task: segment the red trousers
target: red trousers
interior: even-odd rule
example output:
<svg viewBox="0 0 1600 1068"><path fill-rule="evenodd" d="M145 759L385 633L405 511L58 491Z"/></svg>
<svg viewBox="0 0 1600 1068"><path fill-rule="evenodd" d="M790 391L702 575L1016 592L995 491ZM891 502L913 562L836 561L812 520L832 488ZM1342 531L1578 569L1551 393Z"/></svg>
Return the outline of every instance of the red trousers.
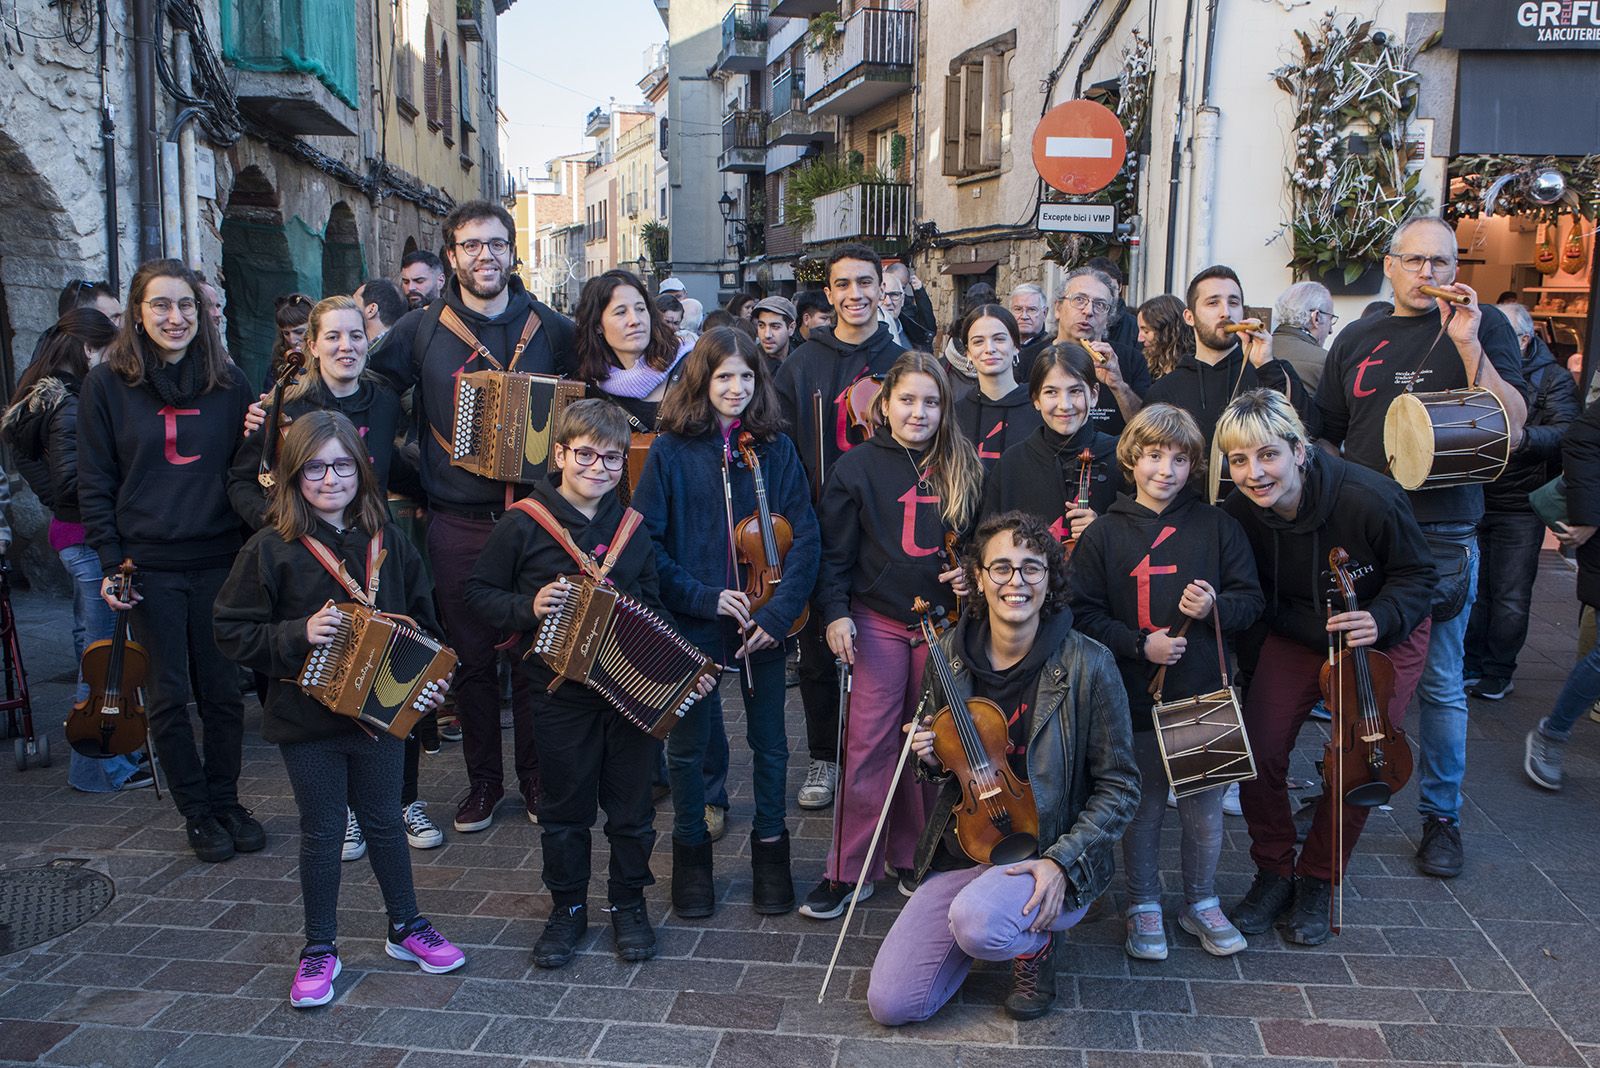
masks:
<svg viewBox="0 0 1600 1068"><path fill-rule="evenodd" d="M1290 756L1299 733L1320 695L1319 671L1327 662L1327 651L1312 649L1275 634L1266 639L1244 703L1244 720L1257 770L1257 777L1240 785L1240 801L1251 839L1251 855L1258 869L1287 877L1297 874L1332 880L1334 840L1331 814L1336 802L1325 792L1317 803L1309 835L1296 861L1296 834L1286 782ZM1432 623L1426 619L1407 639L1384 651L1395 666L1395 693L1386 711L1392 724L1399 726L1423 671ZM1343 805L1343 861L1347 863L1369 814L1367 809Z"/></svg>

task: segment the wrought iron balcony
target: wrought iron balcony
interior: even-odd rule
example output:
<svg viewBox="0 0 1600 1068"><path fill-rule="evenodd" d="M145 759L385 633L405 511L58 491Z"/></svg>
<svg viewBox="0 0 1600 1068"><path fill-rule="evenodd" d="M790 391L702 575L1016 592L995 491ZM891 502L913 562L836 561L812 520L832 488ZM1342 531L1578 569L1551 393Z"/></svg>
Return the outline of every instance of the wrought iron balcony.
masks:
<svg viewBox="0 0 1600 1068"><path fill-rule="evenodd" d="M830 144L836 139L836 121L833 116L809 114L805 106L804 67L792 67L774 76L771 87L772 117L767 130L767 145L803 146L815 142Z"/></svg>
<svg viewBox="0 0 1600 1068"><path fill-rule="evenodd" d="M731 6L723 18L721 47L711 73L760 71L766 64L767 11L762 3L742 2Z"/></svg>
<svg viewBox="0 0 1600 1068"><path fill-rule="evenodd" d="M765 173L767 112L763 110L739 109L731 111L725 116L722 127L722 150L718 162L718 171L744 173Z"/></svg>
<svg viewBox="0 0 1600 1068"><path fill-rule="evenodd" d="M809 111L845 116L857 114L910 88L916 45L915 11L868 7L856 11L821 49L807 51L805 75Z"/></svg>

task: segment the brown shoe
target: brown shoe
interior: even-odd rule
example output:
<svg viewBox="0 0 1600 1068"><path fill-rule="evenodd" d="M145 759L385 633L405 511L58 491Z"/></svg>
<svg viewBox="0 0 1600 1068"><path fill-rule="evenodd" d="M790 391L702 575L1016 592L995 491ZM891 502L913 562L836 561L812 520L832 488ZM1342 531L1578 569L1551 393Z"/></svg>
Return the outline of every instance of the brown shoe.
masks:
<svg viewBox="0 0 1600 1068"><path fill-rule="evenodd" d="M542 794L540 783L538 779L529 779L522 783L521 790L529 823L539 824L539 810Z"/></svg>
<svg viewBox="0 0 1600 1068"><path fill-rule="evenodd" d="M488 828L492 823L494 807L502 797L502 790L488 783L475 783L458 808L453 824L455 830L464 833L480 831Z"/></svg>

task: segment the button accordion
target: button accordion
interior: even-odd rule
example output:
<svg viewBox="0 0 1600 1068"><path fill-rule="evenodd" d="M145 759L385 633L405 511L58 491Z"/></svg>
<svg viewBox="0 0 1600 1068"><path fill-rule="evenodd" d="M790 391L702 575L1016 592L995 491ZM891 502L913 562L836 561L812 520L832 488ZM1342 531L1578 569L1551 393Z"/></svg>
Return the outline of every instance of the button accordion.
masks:
<svg viewBox="0 0 1600 1068"><path fill-rule="evenodd" d="M522 484L541 480L549 467L555 422L569 404L582 398L587 388L580 382L541 375L488 370L459 374L450 451L452 465L489 479Z"/></svg>
<svg viewBox="0 0 1600 1068"><path fill-rule="evenodd" d="M574 585L563 607L545 617L529 651L538 654L558 677L551 689L569 679L595 690L633 725L657 738L665 738L699 696L697 688L702 678L717 679L721 668L646 606L610 586L587 577L569 580Z"/></svg>
<svg viewBox="0 0 1600 1068"><path fill-rule="evenodd" d="M397 737L405 738L431 703L431 699L452 676L458 659L454 651L426 637L409 617L381 613L352 602L335 605L342 619L333 642L312 648L296 682L303 691L339 715L351 717L380 728Z"/></svg>

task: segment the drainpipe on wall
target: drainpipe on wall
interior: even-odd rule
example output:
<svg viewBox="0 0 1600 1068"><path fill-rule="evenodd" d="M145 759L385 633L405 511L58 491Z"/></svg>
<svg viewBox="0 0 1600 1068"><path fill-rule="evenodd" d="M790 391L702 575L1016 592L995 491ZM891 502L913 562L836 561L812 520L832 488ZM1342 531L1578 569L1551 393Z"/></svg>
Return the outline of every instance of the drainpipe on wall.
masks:
<svg viewBox="0 0 1600 1068"><path fill-rule="evenodd" d="M109 31L107 5L102 3L99 7L98 61L100 85L100 129L102 156L107 249L107 279L113 290L120 293L120 250L115 147L115 111L111 103L107 81L107 52Z"/></svg>
<svg viewBox="0 0 1600 1068"><path fill-rule="evenodd" d="M199 241L199 208L196 135L193 122L184 122L179 129L178 147L182 170L180 190L181 199L182 243L184 261L192 268L199 268L201 264ZM179 87L186 92L192 93L192 49L190 36L186 31L175 34L175 74Z"/></svg>
<svg viewBox="0 0 1600 1068"><path fill-rule="evenodd" d="M155 0L132 0L135 104L134 132L138 186L137 198L138 248L141 262L162 256L162 193L157 157L155 43Z"/></svg>
<svg viewBox="0 0 1600 1068"><path fill-rule="evenodd" d="M1213 263L1213 229L1212 218L1215 199L1220 117L1219 109L1208 105L1196 109L1193 138L1188 237L1189 277Z"/></svg>

